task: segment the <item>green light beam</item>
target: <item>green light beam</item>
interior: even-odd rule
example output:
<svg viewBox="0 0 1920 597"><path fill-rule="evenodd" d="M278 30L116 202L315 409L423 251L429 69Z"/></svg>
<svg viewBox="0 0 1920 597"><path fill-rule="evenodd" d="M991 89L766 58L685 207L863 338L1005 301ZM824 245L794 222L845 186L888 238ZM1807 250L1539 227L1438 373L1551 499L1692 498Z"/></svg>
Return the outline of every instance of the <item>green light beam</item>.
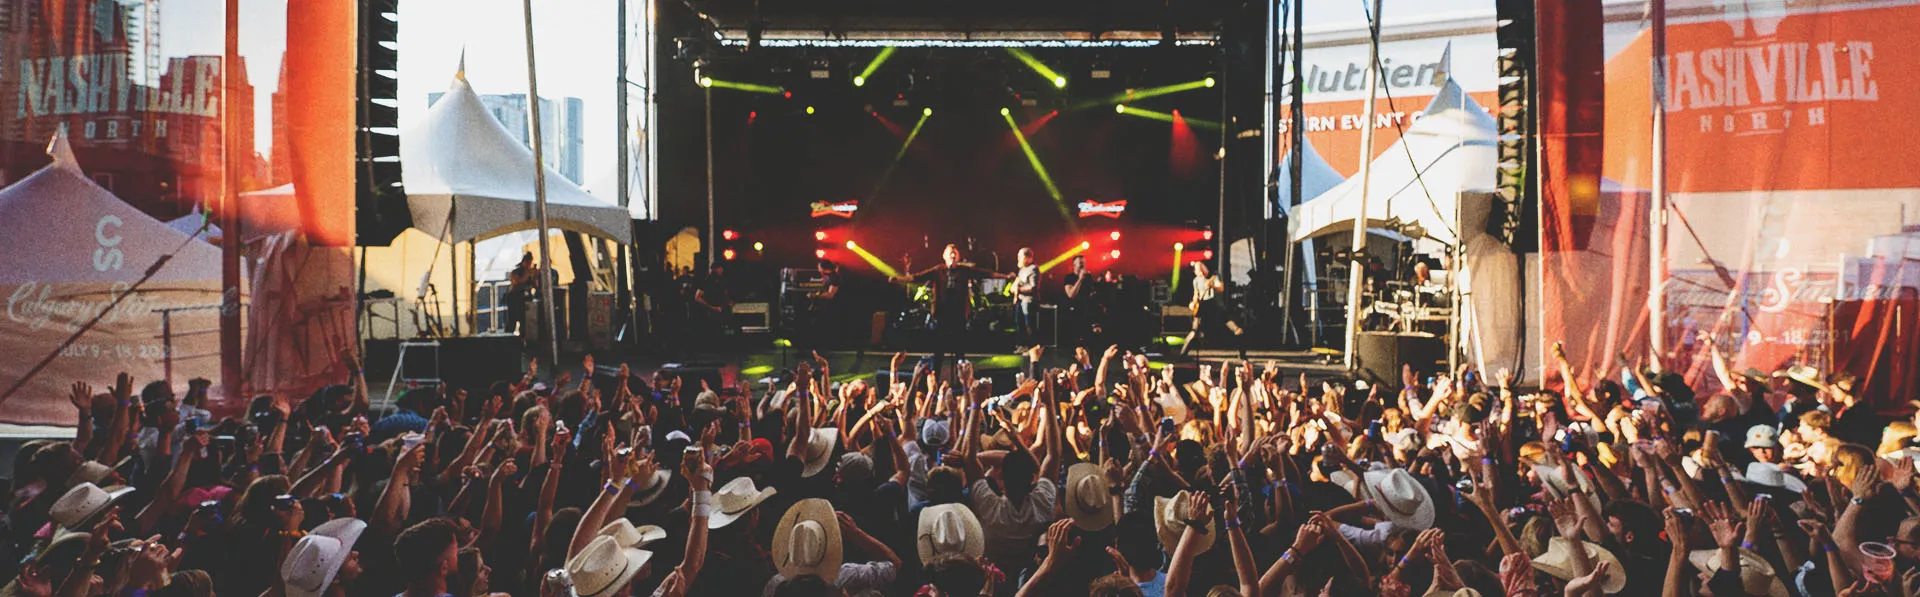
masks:
<svg viewBox="0 0 1920 597"><path fill-rule="evenodd" d="M1105 105L1137 101L1149 98L1198 89L1212 87L1207 83L1213 79L1209 78L1189 82L1143 89L1137 89L1117 94L1106 98L1079 103L1070 107L1068 111L1075 111Z"/></svg>
<svg viewBox="0 0 1920 597"><path fill-rule="evenodd" d="M710 87L726 88L756 93L776 95L784 93L785 90L777 87L740 82L726 81L708 78L702 79L702 83L708 83Z"/></svg>
<svg viewBox="0 0 1920 597"><path fill-rule="evenodd" d="M881 50L866 66L861 73L854 78L854 86L864 86L869 77L897 50L892 46L888 46Z"/></svg>
<svg viewBox="0 0 1920 597"><path fill-rule="evenodd" d="M1171 279L1169 288L1169 292L1177 291L1179 285L1182 272L1182 255L1184 247L1182 243L1175 243L1173 246L1173 265Z"/></svg>
<svg viewBox="0 0 1920 597"><path fill-rule="evenodd" d="M1084 252L1090 248L1090 242L1083 241L1083 242L1069 250L1059 255L1039 266L1039 271L1044 273L1055 267Z"/></svg>
<svg viewBox="0 0 1920 597"><path fill-rule="evenodd" d="M884 172L880 180L869 195L868 200L873 200L886 185L907 151L930 116L932 112L930 108L926 108L898 150L892 162Z"/></svg>
<svg viewBox="0 0 1920 597"><path fill-rule="evenodd" d="M1061 88L1065 87L1067 83L1066 78L1060 75L1023 49L1014 47L1005 48L1008 53L1027 65L1056 87Z"/></svg>
<svg viewBox="0 0 1920 597"><path fill-rule="evenodd" d="M880 273L890 277L899 277L900 275L896 270L880 259L853 241L849 240L846 244L847 248L873 267Z"/></svg>
<svg viewBox="0 0 1920 597"><path fill-rule="evenodd" d="M1003 117L1012 131L1024 152L1036 174L1047 189L1050 195L1055 201L1061 212L1063 217L1067 216L1065 205L1061 203L1062 195L1052 180L1040 159L1034 151L1017 124L1009 114L1003 114Z"/></svg>
<svg viewBox="0 0 1920 597"><path fill-rule="evenodd" d="M1175 119L1174 114L1149 110L1129 105L1117 106L1116 111L1122 114L1172 123ZM1182 116L1183 120L1191 126L1215 130L1223 130L1223 125L1218 122Z"/></svg>

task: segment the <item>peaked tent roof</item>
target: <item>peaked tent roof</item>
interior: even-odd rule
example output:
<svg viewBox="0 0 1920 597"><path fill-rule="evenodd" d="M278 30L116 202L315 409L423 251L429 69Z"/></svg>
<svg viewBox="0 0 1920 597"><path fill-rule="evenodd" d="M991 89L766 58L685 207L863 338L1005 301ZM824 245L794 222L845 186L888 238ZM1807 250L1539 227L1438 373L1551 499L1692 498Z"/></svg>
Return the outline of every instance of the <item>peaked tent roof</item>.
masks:
<svg viewBox="0 0 1920 597"><path fill-rule="evenodd" d="M57 133L48 151L55 161L14 184L0 190L0 220L8 223L21 233L0 236L0 285L47 283L130 282L138 279L161 255L175 255L153 278L151 282L220 279L220 251L204 242L190 242L189 237L127 203L87 178L72 154L63 131Z"/></svg>
<svg viewBox="0 0 1920 597"><path fill-rule="evenodd" d="M165 222L166 226L184 235L193 236L199 232L199 239L214 244L215 239L221 238L221 230L217 223L208 223L204 221L211 216L200 210L196 205L191 213ZM200 232L204 223L205 229L204 233Z"/></svg>
<svg viewBox="0 0 1920 597"><path fill-rule="evenodd" d="M1403 136L1371 162L1371 196L1367 202L1368 227L1386 226L1391 219L1424 226L1428 238L1451 244L1457 240L1453 225L1460 192L1491 190L1495 184L1497 126L1492 116L1449 77L1420 118L1407 128ZM1351 230L1352 221L1360 205L1361 181L1357 176L1289 211L1291 236L1295 241Z"/></svg>
<svg viewBox="0 0 1920 597"><path fill-rule="evenodd" d="M1308 199L1317 197L1343 182L1346 178L1333 168L1322 158L1310 140L1302 145L1305 151L1302 157L1302 197ZM1283 205L1293 205L1289 200L1292 158L1295 154L1291 151L1282 157L1277 170L1277 181L1280 200Z"/></svg>
<svg viewBox="0 0 1920 597"><path fill-rule="evenodd" d="M462 74L457 74L448 91L429 110L424 124L402 135L401 153L405 188L416 228L451 242L481 239L515 231L535 228L534 154L514 139L488 111ZM549 168L545 177L550 227L610 238L623 243L631 242L631 219L626 210L594 197Z"/></svg>

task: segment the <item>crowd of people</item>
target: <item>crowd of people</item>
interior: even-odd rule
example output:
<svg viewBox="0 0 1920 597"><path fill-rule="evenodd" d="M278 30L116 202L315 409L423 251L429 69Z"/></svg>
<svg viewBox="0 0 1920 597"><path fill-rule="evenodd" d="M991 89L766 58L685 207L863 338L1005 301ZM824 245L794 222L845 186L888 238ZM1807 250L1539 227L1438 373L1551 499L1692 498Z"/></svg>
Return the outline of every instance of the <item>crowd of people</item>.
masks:
<svg viewBox="0 0 1920 597"><path fill-rule="evenodd" d="M1920 524L1913 423L1876 415L1848 377L1797 367L1773 374L1714 366L1722 392L1698 397L1680 375L1655 365L1582 381L1557 350L1558 391L1522 392L1508 371L1404 372L1397 386L1286 376L1273 363L1207 363L1190 382L1114 346L1059 355L1032 348L1016 382L995 384L961 360L941 366L894 357L889 378L841 379L817 356L767 383L719 383L615 369L530 370L485 388L414 388L376 411L350 354L351 379L303 399L262 395L233 417L214 417L203 380L176 388L119 376L102 391L75 381L76 439L28 443L15 460L4 524L3 596L183 596L732 596L1337 595L1530 597L1540 595L1920 595Z"/></svg>

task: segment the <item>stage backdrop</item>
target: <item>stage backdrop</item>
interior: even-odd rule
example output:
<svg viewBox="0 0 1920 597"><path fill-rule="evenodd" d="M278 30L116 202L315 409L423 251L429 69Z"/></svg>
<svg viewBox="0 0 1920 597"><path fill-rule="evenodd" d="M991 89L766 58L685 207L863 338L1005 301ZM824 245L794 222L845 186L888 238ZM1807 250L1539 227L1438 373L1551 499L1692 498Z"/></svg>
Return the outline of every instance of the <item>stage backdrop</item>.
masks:
<svg viewBox="0 0 1920 597"><path fill-rule="evenodd" d="M191 377L207 377L220 387L216 310L177 311L163 331L161 308L214 307L220 303L220 234L239 234L245 241L247 329L275 329L276 335L246 338L247 391L302 396L345 371L336 363L341 342L351 347L351 262L343 245L351 240L354 1L336 0L241 4L238 56L224 57L225 4L217 0L148 0L141 2L84 2L73 0L0 0L7 25L0 36L0 190L6 196L0 236L28 242L8 257L9 314L0 326L8 350L0 369L0 386L12 386L117 295L132 294L0 406L0 424L72 426L75 418L64 394L74 380L105 388L120 370L134 374L140 384L170 377L178 392ZM216 219L230 207L221 198L239 194L240 230L201 225L206 213ZM237 188L225 189L224 144L231 139L238 154ZM71 151L56 161L45 148L63 131ZM143 287L132 284L162 257L170 260Z"/></svg>

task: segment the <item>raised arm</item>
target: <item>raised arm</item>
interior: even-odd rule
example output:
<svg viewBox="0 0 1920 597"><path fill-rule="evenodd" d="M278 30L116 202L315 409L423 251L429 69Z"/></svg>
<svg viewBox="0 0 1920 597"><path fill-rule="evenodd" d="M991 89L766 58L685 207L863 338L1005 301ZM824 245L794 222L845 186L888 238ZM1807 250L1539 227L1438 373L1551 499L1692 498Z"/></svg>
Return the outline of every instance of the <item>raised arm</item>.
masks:
<svg viewBox="0 0 1920 597"><path fill-rule="evenodd" d="M1183 530L1179 541L1174 551L1166 574L1165 597L1184 597L1186 587L1191 576L1194 558L1198 555L1204 527L1198 528L1188 524ZM1210 520L1212 515L1208 495L1203 492L1193 492L1185 495L1189 503L1188 507L1191 517L1202 524Z"/></svg>
<svg viewBox="0 0 1920 597"><path fill-rule="evenodd" d="M504 505L502 496L504 487L518 471L517 463L511 457L500 464L490 478L486 502L483 511L478 543L483 546L491 546L495 544L494 538L498 536L501 527Z"/></svg>
<svg viewBox="0 0 1920 597"><path fill-rule="evenodd" d="M1258 580L1258 594L1262 597L1272 597L1278 595L1285 579L1297 571L1300 560L1319 546L1326 531L1319 525L1310 522L1300 526L1291 547L1282 554L1266 571Z"/></svg>
<svg viewBox="0 0 1920 597"><path fill-rule="evenodd" d="M702 570L707 550L708 524L711 508L711 485L713 478L713 470L705 461L705 455L697 452L687 455L683 461L681 475L688 480L691 493L689 531L682 562L664 580L658 593L662 597L683 597Z"/></svg>
<svg viewBox="0 0 1920 597"><path fill-rule="evenodd" d="M417 474L424 446L421 444L401 451L397 458L388 483L381 494L374 516L370 522L371 527L388 532L396 533L401 529L410 499L408 488Z"/></svg>

